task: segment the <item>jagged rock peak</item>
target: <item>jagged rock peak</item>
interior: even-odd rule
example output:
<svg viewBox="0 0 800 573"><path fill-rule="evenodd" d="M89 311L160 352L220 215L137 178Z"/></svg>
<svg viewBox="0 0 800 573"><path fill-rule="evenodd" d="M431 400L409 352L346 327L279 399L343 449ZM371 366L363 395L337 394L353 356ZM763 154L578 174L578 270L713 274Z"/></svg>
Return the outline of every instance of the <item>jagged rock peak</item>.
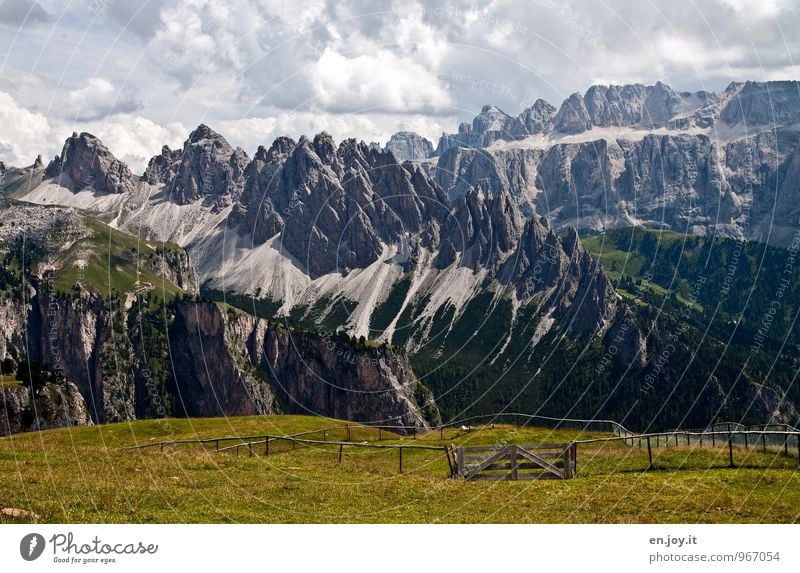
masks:
<svg viewBox="0 0 800 573"><path fill-rule="evenodd" d="M168 145L164 145L160 154L151 158L145 171L141 179L151 185L156 185L172 181L174 177L182 155L182 150L171 150Z"/></svg>
<svg viewBox="0 0 800 573"><path fill-rule="evenodd" d="M431 142L417 133L409 131L401 131L393 134L387 143L384 149L392 153L398 162L423 160L431 156L434 150Z"/></svg>
<svg viewBox="0 0 800 573"><path fill-rule="evenodd" d="M99 193L122 193L132 191L135 186L134 177L126 164L116 158L96 136L85 132L79 134L75 133L65 141L61 154L50 163L45 171L45 177L58 177L60 183L75 192L90 188Z"/></svg>
<svg viewBox="0 0 800 573"><path fill-rule="evenodd" d="M207 139L216 139L224 141L227 144L223 136L215 131L205 124L201 124L190 133L188 140L189 143L197 143Z"/></svg>
<svg viewBox="0 0 800 573"><path fill-rule="evenodd" d="M313 140L313 148L316 153L324 163L330 163L336 154L336 145L332 136L326 132L322 131L316 135Z"/></svg>
<svg viewBox="0 0 800 573"><path fill-rule="evenodd" d="M518 139L526 136L548 132L552 119L558 110L548 102L542 99L537 99L532 106L526 109L516 118L511 126L511 135Z"/></svg>
<svg viewBox="0 0 800 573"><path fill-rule="evenodd" d="M724 95L726 102L720 113L720 119L730 125L748 125L752 126L776 124L791 124L800 122L800 81L783 81L761 82L748 81L743 83L732 83L726 88Z"/></svg>
<svg viewBox="0 0 800 573"><path fill-rule="evenodd" d="M555 128L560 132L566 134L577 134L592 128L592 124L591 119L585 105L584 98L577 92L572 94L563 102L555 119Z"/></svg>
<svg viewBox="0 0 800 573"><path fill-rule="evenodd" d="M158 166L161 170L161 175L152 177L148 172L146 176L156 179L168 186L171 199L180 204L187 204L202 198L213 203L217 208L221 208L236 200L241 194L244 184L244 171L249 162L247 155L241 148L233 149L224 137L204 124L200 124L196 129L191 132L181 151L170 153Z"/></svg>
<svg viewBox="0 0 800 573"><path fill-rule="evenodd" d="M288 156L298 144L293 139L287 136L280 136L274 140L267 153L267 157Z"/></svg>

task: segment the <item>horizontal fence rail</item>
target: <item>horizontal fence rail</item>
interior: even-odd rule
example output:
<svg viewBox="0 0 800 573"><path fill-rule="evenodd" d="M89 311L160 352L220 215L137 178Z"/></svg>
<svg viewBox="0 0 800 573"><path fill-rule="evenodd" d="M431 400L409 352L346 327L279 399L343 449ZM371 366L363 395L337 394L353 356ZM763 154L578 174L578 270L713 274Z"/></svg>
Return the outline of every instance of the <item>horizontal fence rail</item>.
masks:
<svg viewBox="0 0 800 573"><path fill-rule="evenodd" d="M267 456L296 449L300 446L328 446L338 449L338 462L342 463L345 451L353 447L397 452L399 472L404 473L404 450L425 450L441 452L451 477L503 480L526 479L570 479L576 475L578 445L618 443L631 449L647 450L647 457L642 463L642 469L653 469L653 452L666 448L714 448L727 450L728 466L734 467L735 449L770 451L797 458L800 465L800 430L788 424L745 425L732 422L717 423L703 429L677 429L654 432L636 433L613 421L606 420L563 419L515 413L504 414L475 416L431 427L421 428L413 426L364 423L350 423L283 435L265 434L156 441L128 446L122 449L131 451L158 448L162 451L179 446L200 446L215 453L234 452L238 457L243 450L250 456ZM533 426L612 434L607 437L577 439L567 444L467 446L415 443L377 443L388 439L397 442L423 438L444 441L444 430L487 428L496 424L507 424L519 427Z"/></svg>

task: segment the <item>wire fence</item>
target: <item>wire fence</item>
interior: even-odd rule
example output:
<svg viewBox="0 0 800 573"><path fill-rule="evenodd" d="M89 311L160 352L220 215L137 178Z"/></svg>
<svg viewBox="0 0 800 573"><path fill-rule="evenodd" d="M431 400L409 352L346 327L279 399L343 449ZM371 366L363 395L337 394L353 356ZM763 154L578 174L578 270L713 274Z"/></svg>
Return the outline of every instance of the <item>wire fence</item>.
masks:
<svg viewBox="0 0 800 573"><path fill-rule="evenodd" d="M380 464L394 463L401 474L405 472L410 461L416 466L444 462L451 477L457 475L455 444L424 444L429 439L444 441L445 430L466 428L470 430L509 424L519 427L541 427L590 433L606 433L610 436L576 439L571 442L577 448L616 446L631 452L641 452L633 457L642 460L640 470L653 469L660 450L678 448L727 450L726 461L730 468L735 466L735 459L742 455L735 450L770 452L796 458L800 465L800 433L795 427L785 424L744 425L732 422L718 423L703 429L679 429L648 433L633 433L617 422L603 420L561 419L530 415L505 413L501 415L475 416L424 430L414 426L351 423L284 435L265 434L245 436L226 436L153 442L128 446L125 450L140 450L157 448L161 451L183 447L200 447L203 451L215 453L232 453L238 456L268 456L303 448L315 448L337 457L340 464L355 451L383 453ZM387 456L395 455L395 462L387 462Z"/></svg>

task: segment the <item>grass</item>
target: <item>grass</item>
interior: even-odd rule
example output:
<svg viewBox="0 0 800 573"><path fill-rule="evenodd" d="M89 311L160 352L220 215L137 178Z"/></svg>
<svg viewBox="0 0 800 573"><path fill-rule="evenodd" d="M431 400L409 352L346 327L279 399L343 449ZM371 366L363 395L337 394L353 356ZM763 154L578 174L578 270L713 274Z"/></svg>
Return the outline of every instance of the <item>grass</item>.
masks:
<svg viewBox="0 0 800 573"><path fill-rule="evenodd" d="M16 387L22 383L17 380L15 375L0 375L0 387L7 387L11 388Z"/></svg>
<svg viewBox="0 0 800 573"><path fill-rule="evenodd" d="M640 471L647 466L647 451L614 443L578 446L578 477L569 481L513 482L469 482L449 479L447 462L439 451L405 450L403 475L398 472L398 451L346 448L341 466L336 445L303 446L291 451L273 447L270 457L246 455L246 450L218 453L195 446L123 450L122 446L184 438L296 433L343 424L317 417L271 416L221 419L152 420L21 434L0 439L0 506L31 510L47 522L422 522L795 522L800 520L800 482L797 471L797 458L784 456L782 451L736 450L737 469L728 469L726 449L673 447L654 449L654 471ZM473 431L446 430L442 441L438 431L419 436L417 440L384 433L382 443L476 444L562 442L599 435L571 431L501 426ZM377 432L373 429L352 431L352 440L376 440ZM344 430L328 433L328 439L343 439Z"/></svg>
<svg viewBox="0 0 800 573"><path fill-rule="evenodd" d="M115 290L121 293L132 292L137 288L137 279L141 284L148 283L154 286L152 292L159 298L171 299L183 291L173 283L155 272L158 249L173 249L178 248L168 243L141 240L135 236L117 230L91 217L86 217L85 222L92 232L92 236L76 241L58 257L58 270L54 272L55 288L62 292L71 292L78 281L85 289L106 296ZM78 261L85 261L85 266L80 269Z"/></svg>
<svg viewBox="0 0 800 573"><path fill-rule="evenodd" d="M602 263L605 272L611 281L624 297L634 302L639 301L635 294L624 290L620 285L620 279L625 276L635 279L640 275L647 264L647 259L643 256L634 252L629 252L619 248L609 236L601 234L581 237L581 242L590 255ZM685 235L669 231L649 231L637 228L629 230L638 235L645 233L650 233L658 237L660 248L663 250L677 242L685 240ZM661 297L666 297L671 293L666 288L652 281L641 279L641 288L649 291ZM679 302L697 311L702 311L702 306L683 295L678 287L686 281L679 281L675 286L675 296Z"/></svg>

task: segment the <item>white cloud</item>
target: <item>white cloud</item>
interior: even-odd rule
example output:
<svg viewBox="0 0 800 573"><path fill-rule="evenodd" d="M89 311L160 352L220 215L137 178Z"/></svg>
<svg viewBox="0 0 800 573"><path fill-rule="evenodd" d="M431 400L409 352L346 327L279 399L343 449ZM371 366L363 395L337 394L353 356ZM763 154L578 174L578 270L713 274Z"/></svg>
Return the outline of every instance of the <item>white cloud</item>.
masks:
<svg viewBox="0 0 800 573"><path fill-rule="evenodd" d="M335 112L357 112L362 111L408 113L424 111L435 114L440 113L453 103L446 88L439 79L420 64L409 58L400 57L386 50L379 50L374 54L349 57L327 48L314 66L307 72L318 106L325 110Z"/></svg>
<svg viewBox="0 0 800 573"><path fill-rule="evenodd" d="M22 107L8 94L0 91L0 124L3 128L0 132L0 159L11 165L20 166L26 166L32 164L38 154L45 153L51 131L51 127L46 117L39 113L33 113Z"/></svg>
<svg viewBox="0 0 800 573"><path fill-rule="evenodd" d="M786 4L783 0L718 0L721 4L731 8L743 17L750 17L771 18L775 17L782 11Z"/></svg>
<svg viewBox="0 0 800 573"><path fill-rule="evenodd" d="M0 4L0 22L22 27L46 23L52 20L51 15L37 2L29 0L3 0Z"/></svg>
<svg viewBox="0 0 800 573"><path fill-rule="evenodd" d="M557 106L570 92L584 91L593 83L666 82L678 90L721 89L734 80L798 77L793 55L800 52L800 12L787 0L678 0L658 6L636 0L608 2L561 2L554 0L275 0L213 2L209 0L150 0L145 7L135 0L112 0L103 18L86 10L70 10L59 21L59 34L48 35L45 27L32 27L15 39L0 36L0 47L7 55L0 88L31 112L41 112L52 127L72 120L79 131L87 125L117 126L119 146L128 140L132 150L113 149L137 162L150 150L159 152L150 139L160 135L149 126L137 126L136 117L162 126L176 122L192 127L203 121L223 131L230 126L233 140L251 151L280 133L309 134L325 129L339 139L349 136L381 140L395 128L413 129L434 140L441 129L454 132L458 121L468 121L488 102L514 115L541 96ZM7 157L24 148L6 129L2 152ZM38 0L54 15L61 9L55 0ZM32 0L0 0L3 5L33 6ZM44 149L59 142L53 138L38 145ZM33 77L28 82L17 71Z"/></svg>
<svg viewBox="0 0 800 573"><path fill-rule="evenodd" d="M234 145L240 146L252 155L259 144L268 147L276 137L287 135L297 140L300 135L312 136L322 131L332 134L337 141L349 138L384 144L394 132L402 130L412 130L428 138L435 143L444 129L449 130L454 123L455 117L444 118L440 121L424 115L411 115L397 116L386 114L333 114L309 112L295 112L293 113L282 113L272 117L256 117L225 121L211 127L216 129Z"/></svg>
<svg viewBox="0 0 800 573"><path fill-rule="evenodd" d="M175 122L162 126L142 117L129 115L119 115L109 121L88 123L80 130L90 132L98 137L116 157L124 161L134 173L142 174L150 158L160 153L163 145L168 145L174 149L181 147L189 132L181 123ZM71 131L66 128L60 130L65 139Z"/></svg>
<svg viewBox="0 0 800 573"><path fill-rule="evenodd" d="M65 101L59 108L59 112L70 119L77 121L89 121L98 119L118 113L129 113L140 109L142 104L131 92L130 87L126 90L118 90L110 79L99 77L88 78L87 84L83 87L69 92Z"/></svg>

